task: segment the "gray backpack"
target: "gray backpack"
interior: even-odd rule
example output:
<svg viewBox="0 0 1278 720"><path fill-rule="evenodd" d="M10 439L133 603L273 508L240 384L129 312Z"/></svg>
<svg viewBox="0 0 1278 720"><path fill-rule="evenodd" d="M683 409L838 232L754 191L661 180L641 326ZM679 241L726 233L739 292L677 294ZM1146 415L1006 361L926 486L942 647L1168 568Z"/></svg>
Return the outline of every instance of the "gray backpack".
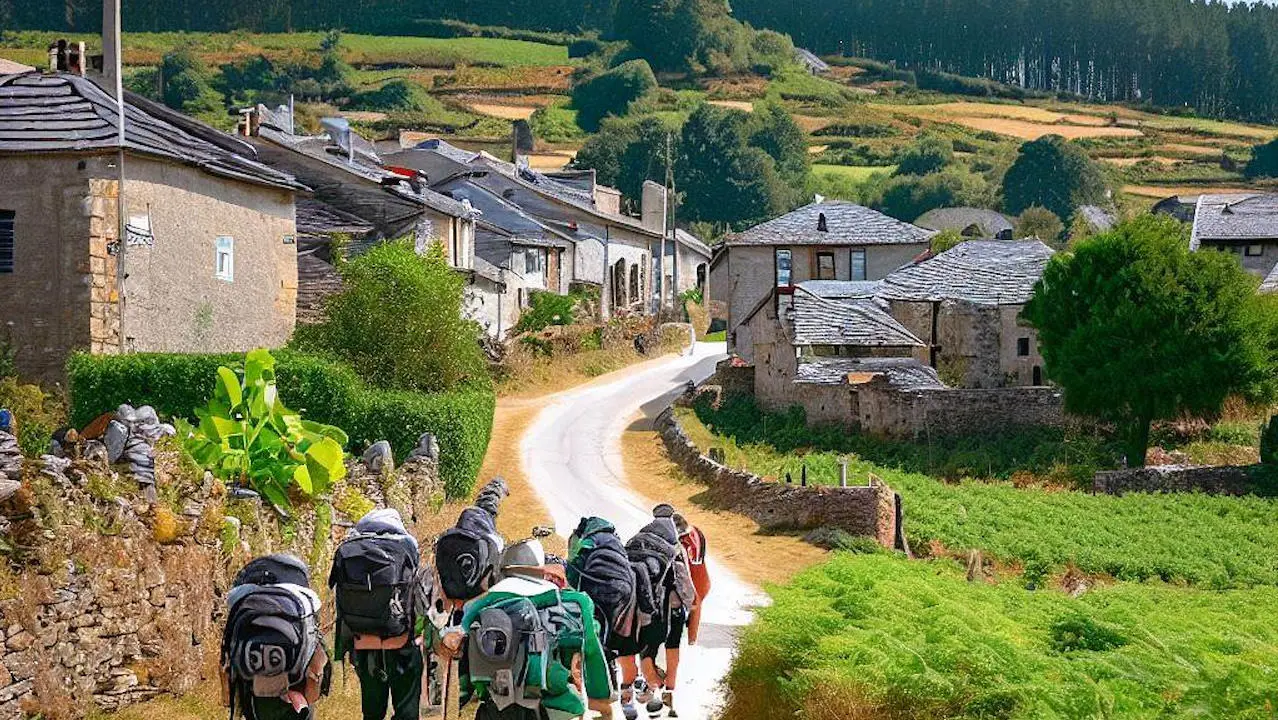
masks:
<svg viewBox="0 0 1278 720"><path fill-rule="evenodd" d="M560 604L538 609L529 598L512 598L483 609L468 631L468 673L472 682L486 683L488 698L500 712L514 705L536 711L548 681L548 671L555 658L558 634L566 630L581 632L581 620ZM537 657L540 674L530 677L530 659Z"/></svg>

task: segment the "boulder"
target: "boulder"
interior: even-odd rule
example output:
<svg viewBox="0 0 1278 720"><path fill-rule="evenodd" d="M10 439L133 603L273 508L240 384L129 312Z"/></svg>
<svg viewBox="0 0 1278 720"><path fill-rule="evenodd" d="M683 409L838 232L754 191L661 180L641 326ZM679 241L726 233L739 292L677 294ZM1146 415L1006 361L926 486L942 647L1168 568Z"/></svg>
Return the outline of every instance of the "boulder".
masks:
<svg viewBox="0 0 1278 720"><path fill-rule="evenodd" d="M388 441L382 440L370 446L363 454L362 461L370 473L379 474L393 470L394 466L393 452Z"/></svg>

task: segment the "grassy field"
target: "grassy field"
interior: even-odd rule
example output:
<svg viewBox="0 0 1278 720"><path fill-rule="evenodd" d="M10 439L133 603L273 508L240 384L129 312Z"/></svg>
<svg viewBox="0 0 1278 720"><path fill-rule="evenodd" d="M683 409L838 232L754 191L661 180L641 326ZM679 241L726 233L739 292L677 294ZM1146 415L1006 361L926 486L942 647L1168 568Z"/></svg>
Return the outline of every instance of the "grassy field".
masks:
<svg viewBox="0 0 1278 720"><path fill-rule="evenodd" d="M352 64L363 65L394 64L423 67L453 67L463 64L487 65L504 67L570 65L566 46L491 38L437 38L343 34L341 44L343 57ZM162 55L176 47L187 46L200 56L220 63L258 54L275 55L317 50L324 36L321 32L269 34L231 33L125 33L122 38L126 64L156 65ZM47 45L66 34L27 31L0 35L0 56L9 56L8 50L25 50L24 58L34 51L42 54L47 62ZM100 46L100 37L93 35L74 35L70 39Z"/></svg>
<svg viewBox="0 0 1278 720"><path fill-rule="evenodd" d="M1075 491L1069 486L1089 477L1104 448L1068 448L1082 438L1055 442L1042 438L1005 438L1001 447L986 439L987 448L864 444L857 454L850 445L837 450L779 448L757 437L765 435L800 435L813 445L829 447L828 436L799 427L767 428L777 418L758 418L749 433L742 418L724 420L735 428L716 434L690 410L680 413L691 438L700 448L723 447L727 464L776 479L789 473L797 483L806 465L810 483L837 483L839 457L848 457L850 476L861 483L872 472L903 496L906 533L915 552L963 555L973 548L981 550L1014 572L1031 566L1052 574L1072 567L1087 574L1134 581L1159 580L1218 588L1278 584L1278 499L1255 497L1234 498L1184 494L1107 496ZM935 453L938 465L968 479L947 482L917 469L929 466L928 453ZM700 408L699 415L714 423L716 411ZM1002 467L1006 481L989 468ZM1010 472L1010 467L1020 463L1026 471ZM782 443L801 447L803 440Z"/></svg>
<svg viewBox="0 0 1278 720"><path fill-rule="evenodd" d="M724 716L771 720L800 717L810 720L880 718L1272 718L1278 699L1278 622L1271 611L1278 599L1278 589L1269 587L1223 593L1153 584L1124 584L1095 588L1075 599L1054 589L1031 591L1018 582L967 582L960 566L950 561L911 561L885 554L839 555L771 592L774 603L746 633L729 681L731 700Z"/></svg>
<svg viewBox="0 0 1278 720"><path fill-rule="evenodd" d="M830 175L848 179L857 183L862 183L868 180L873 174L881 174L890 175L896 170L896 166L852 166L813 164L812 171L818 175Z"/></svg>

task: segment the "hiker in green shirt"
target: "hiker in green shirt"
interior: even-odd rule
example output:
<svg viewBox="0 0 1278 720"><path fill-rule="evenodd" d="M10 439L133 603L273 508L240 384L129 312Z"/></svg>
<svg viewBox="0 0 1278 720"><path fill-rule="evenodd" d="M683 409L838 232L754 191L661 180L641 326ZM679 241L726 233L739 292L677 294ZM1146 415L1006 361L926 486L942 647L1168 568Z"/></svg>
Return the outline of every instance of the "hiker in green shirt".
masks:
<svg viewBox="0 0 1278 720"><path fill-rule="evenodd" d="M461 705L476 697L481 702L477 718L548 718L552 720L583 717L588 707L611 718L612 682L594 616L593 601L584 593L565 589L546 579L544 552L535 539L507 547L501 569L502 578L483 595L466 604L460 625L444 631L443 651L454 655L465 652L467 672L460 676ZM576 657L580 657L581 682L589 702L580 695L573 672Z"/></svg>

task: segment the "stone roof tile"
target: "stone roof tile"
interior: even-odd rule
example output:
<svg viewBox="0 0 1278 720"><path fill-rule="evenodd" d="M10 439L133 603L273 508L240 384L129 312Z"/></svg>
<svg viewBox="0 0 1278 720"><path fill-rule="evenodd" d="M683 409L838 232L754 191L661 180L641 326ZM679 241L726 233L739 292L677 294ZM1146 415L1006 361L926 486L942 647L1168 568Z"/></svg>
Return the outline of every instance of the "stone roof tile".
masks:
<svg viewBox="0 0 1278 720"><path fill-rule="evenodd" d="M825 201L813 203L728 237L725 243L730 246L757 245L872 245L925 243L935 233L888 216L866 207L843 201ZM825 217L825 230L821 229L821 217Z"/></svg>
<svg viewBox="0 0 1278 720"><path fill-rule="evenodd" d="M997 241L974 240L962 243L933 257L895 271L884 278L879 297L891 300L912 301L938 301L954 299L987 305L1019 305L1027 302L1053 253L1051 248L1037 240Z"/></svg>
<svg viewBox="0 0 1278 720"><path fill-rule="evenodd" d="M867 301L846 303L825 299L800 288L795 288L791 313L792 327L792 343L797 346L819 345L828 346L910 347L924 345L919 339L890 315Z"/></svg>

